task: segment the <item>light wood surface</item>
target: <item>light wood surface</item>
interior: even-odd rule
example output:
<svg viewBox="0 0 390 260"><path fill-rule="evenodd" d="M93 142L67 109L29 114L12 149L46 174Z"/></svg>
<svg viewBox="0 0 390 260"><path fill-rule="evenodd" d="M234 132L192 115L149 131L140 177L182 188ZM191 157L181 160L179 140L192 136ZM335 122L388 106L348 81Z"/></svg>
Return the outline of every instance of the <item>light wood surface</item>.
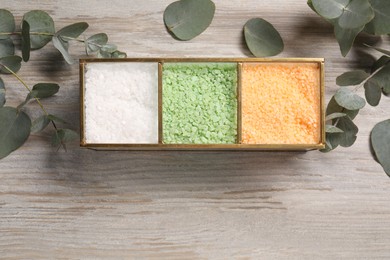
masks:
<svg viewBox="0 0 390 260"><path fill-rule="evenodd" d="M194 152L174 151L156 152L96 151L78 148L78 144L69 145L68 152L55 152L48 140L49 131L32 136L22 148L0 162L0 259L390 259L390 180L372 157L369 148L369 132L376 123L389 117L390 98L384 98L378 108L366 106L355 120L360 128L357 143L350 149L340 148L329 154L317 152ZM189 42L176 41L166 32L162 17L164 9L171 1L161 0L147 1L102 0L90 1L29 1L1 0L1 7L13 11L19 23L23 14L29 10L42 9L53 15L57 29L74 22L85 21L90 24L87 35L107 31L111 40L131 57L244 57L249 54L242 41L242 27L249 18L261 17L273 23L285 40L285 50L279 57L324 57L326 61L326 100L336 91L335 77L348 69L369 66L373 56L361 54L365 50L359 43L346 59L341 56L330 26L311 11L304 0L242 1L215 1L217 9L212 25L200 36ZM20 75L30 85L40 82L58 82L62 87L55 97L42 101L50 112L66 119L71 127L77 130L79 117L78 66L66 64L50 43L44 49L32 52L30 63L23 65ZM22 86L10 76L3 76L7 88L8 104L14 105L22 101L26 93ZM388 38L379 39L363 35L356 41L389 45ZM71 48L75 57L83 57L83 46L75 44ZM30 104L28 111L36 117L40 112L36 105Z"/></svg>

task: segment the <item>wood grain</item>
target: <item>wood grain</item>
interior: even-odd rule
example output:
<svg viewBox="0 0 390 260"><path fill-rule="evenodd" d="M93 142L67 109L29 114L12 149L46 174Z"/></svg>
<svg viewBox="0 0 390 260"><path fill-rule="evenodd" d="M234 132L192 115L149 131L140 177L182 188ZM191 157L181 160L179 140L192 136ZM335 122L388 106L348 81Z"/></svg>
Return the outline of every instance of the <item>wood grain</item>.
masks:
<svg viewBox="0 0 390 260"><path fill-rule="evenodd" d="M329 154L317 152L298 153L290 152L192 152L176 151L155 152L95 151L79 148L76 143L68 147L68 152L55 152L48 142L49 131L31 137L22 148L0 162L0 259L7 259L390 259L390 180L372 157L368 148L369 132L376 123L387 118L390 105L389 99L385 98L377 108L366 106L355 120L360 128L357 143L350 149L340 148ZM389 46L389 38L378 39L364 35L357 39L356 47L345 59L341 56L330 26L314 14L306 5L306 1L283 0L265 1L246 0L215 1L217 9L212 25L200 36L189 42L176 41L166 32L162 18L163 10L172 1L128 1L120 0L102 1L28 1L2 0L1 7L14 12L18 23L25 12L35 9L45 10L53 16L57 29L74 22L85 21L89 23L88 35L100 32L108 32L111 42L115 43L131 57L242 57L250 55L242 40L242 27L249 18L261 17L273 23L282 35L286 48L280 57L324 57L326 61L326 100L336 91L335 77L348 69L368 67L377 55L373 52L362 56L361 42L376 43ZM66 119L74 129L78 129L78 65L68 66L50 43L44 49L32 52L30 63L24 65L19 75L31 85L40 82L59 82L62 90L54 97L43 101L50 112ZM7 88L8 104L13 105L23 100L26 91L12 77L3 76ZM72 55L83 58L83 45L72 45ZM28 112L37 117L40 112L36 105L30 104Z"/></svg>

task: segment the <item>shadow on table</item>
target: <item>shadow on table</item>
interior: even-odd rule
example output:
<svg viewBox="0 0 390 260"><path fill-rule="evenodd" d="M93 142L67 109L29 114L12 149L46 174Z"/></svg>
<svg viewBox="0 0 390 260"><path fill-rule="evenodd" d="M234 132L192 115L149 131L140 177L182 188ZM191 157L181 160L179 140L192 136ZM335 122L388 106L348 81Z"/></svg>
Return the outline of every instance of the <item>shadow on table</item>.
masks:
<svg viewBox="0 0 390 260"><path fill-rule="evenodd" d="M215 152L181 151L96 151L85 149L72 148L68 153L62 152L49 155L47 166L51 174L55 174L70 186L74 188L84 188L85 193L88 189L95 190L99 187L101 192L118 193L129 191L133 192L162 191L194 190L233 189L245 188L262 186L266 189L274 189L277 182L285 182L292 178L296 178L302 173L312 174L310 168L307 163L311 164L316 162L310 159L311 152L306 153L302 152Z"/></svg>

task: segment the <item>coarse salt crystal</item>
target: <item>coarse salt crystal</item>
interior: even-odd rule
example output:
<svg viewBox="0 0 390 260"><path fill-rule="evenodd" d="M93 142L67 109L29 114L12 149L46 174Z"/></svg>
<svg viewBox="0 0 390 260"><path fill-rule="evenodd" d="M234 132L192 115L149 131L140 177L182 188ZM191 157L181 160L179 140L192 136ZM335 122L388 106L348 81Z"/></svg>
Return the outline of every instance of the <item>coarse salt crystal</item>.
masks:
<svg viewBox="0 0 390 260"><path fill-rule="evenodd" d="M91 63L86 65L84 106L85 114L85 138L87 143L154 143L158 143L158 63L135 62L123 63L102 63Z"/></svg>

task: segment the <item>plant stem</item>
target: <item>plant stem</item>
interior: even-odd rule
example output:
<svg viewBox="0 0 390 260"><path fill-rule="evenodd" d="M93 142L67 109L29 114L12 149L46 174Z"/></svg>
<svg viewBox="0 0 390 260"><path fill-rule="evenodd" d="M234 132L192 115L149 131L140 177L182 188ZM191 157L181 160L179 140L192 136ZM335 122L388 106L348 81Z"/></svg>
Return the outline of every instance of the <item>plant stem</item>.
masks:
<svg viewBox="0 0 390 260"><path fill-rule="evenodd" d="M5 65L1 64L1 66L2 66L14 76L17 80L21 82L24 87L30 92L28 93L32 93L31 89L28 86L24 81L24 80L19 77L16 73ZM44 107L40 101L39 98L35 97L34 98L37 102L40 107L46 116L50 115L49 114ZM56 130L57 130L57 128L55 123L52 119L51 122Z"/></svg>
<svg viewBox="0 0 390 260"><path fill-rule="evenodd" d="M12 35L21 34L21 32L2 32L1 34L0 32L0 36L3 35Z"/></svg>
<svg viewBox="0 0 390 260"><path fill-rule="evenodd" d="M50 36L52 37L56 34L41 32L30 32L30 35ZM79 38L75 38L66 36L62 36L60 37L69 40L73 40L84 43L87 42L84 40ZM21 32L3 32L5 33L0 33L0 37L2 35L21 35ZM90 42L87 44L90 44L98 47L101 48L104 46L96 43Z"/></svg>
<svg viewBox="0 0 390 260"><path fill-rule="evenodd" d="M36 35L49 36L53 36L55 35L51 33L39 32L30 32L30 35Z"/></svg>
<svg viewBox="0 0 390 260"><path fill-rule="evenodd" d="M24 87L31 93L32 92L31 90L25 82L13 71L5 65L1 65L8 71L21 82ZM38 98L34 97L37 102L45 114L45 115L49 115L48 114L47 112Z"/></svg>
<svg viewBox="0 0 390 260"><path fill-rule="evenodd" d="M78 38L71 37L67 36L61 36L61 38L69 40L73 40L84 43L86 42L85 40ZM55 34L50 33L38 32L30 32L30 35L35 35L52 36L52 38ZM102 47L104 46L101 45L96 43L90 42L89 43L89 44L94 45L101 48Z"/></svg>
<svg viewBox="0 0 390 260"><path fill-rule="evenodd" d="M384 65L380 67L374 72L366 79L361 83L354 88L353 91L355 91L355 92L361 88L363 85L364 87L364 83L368 81L370 79L376 74L384 68L387 64Z"/></svg>

